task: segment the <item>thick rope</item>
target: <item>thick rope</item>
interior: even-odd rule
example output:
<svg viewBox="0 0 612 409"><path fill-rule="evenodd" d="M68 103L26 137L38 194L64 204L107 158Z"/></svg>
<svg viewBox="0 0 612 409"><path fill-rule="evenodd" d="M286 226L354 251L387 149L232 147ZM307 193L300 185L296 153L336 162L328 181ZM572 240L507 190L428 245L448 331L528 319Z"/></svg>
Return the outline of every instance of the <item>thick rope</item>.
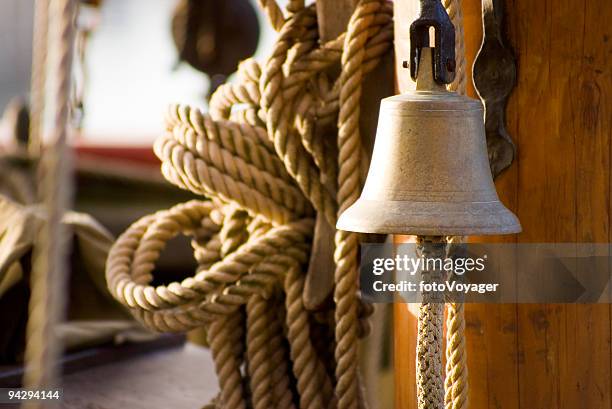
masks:
<svg viewBox="0 0 612 409"><path fill-rule="evenodd" d="M445 409L468 409L468 383L467 350L465 339L465 311L463 303L448 303L446 307L446 324L447 328L446 343ZM447 88L465 96L467 80L465 46L461 0L442 0L444 5L455 28L455 54L457 62L456 80ZM451 246L454 241L461 241L458 236L450 240Z"/></svg>
<svg viewBox="0 0 612 409"><path fill-rule="evenodd" d="M37 157L41 154L44 123L44 116L47 60L48 38L48 18L49 0L35 0L34 16L32 54L32 66L30 90L30 120L29 139L28 146L30 154Z"/></svg>
<svg viewBox="0 0 612 409"><path fill-rule="evenodd" d="M444 409L444 387L442 357L443 343L444 299L440 292L432 291L424 291L422 295L422 302L419 306L417 329L417 347L416 351L417 359L417 400L419 409ZM427 259L444 259L446 243L442 237L418 236L417 241L417 257ZM422 280L427 283L441 283L445 279L443 270L424 270L422 274Z"/></svg>
<svg viewBox="0 0 612 409"><path fill-rule="evenodd" d="M233 314L234 320L231 315L228 319L217 319L210 323L207 333L208 337L208 342L210 346L215 364L221 390L221 395L222 407L228 409L246 409L246 405L245 394L243 390L242 377L238 360L235 353L235 346L232 342L232 332L237 332L239 323L238 314Z"/></svg>
<svg viewBox="0 0 612 409"><path fill-rule="evenodd" d="M247 341L248 371L253 389L251 390L252 398L252 404L254 409L266 409L274 407L274 397L272 390L273 379L272 374L273 370L268 359L269 354L268 345L271 339L270 324L270 314L267 313L268 303L263 297L256 295L249 299L247 306Z"/></svg>
<svg viewBox="0 0 612 409"><path fill-rule="evenodd" d="M273 1L260 0L279 34L272 53L263 68L251 59L240 64L237 83L222 85L212 97L209 115L187 106L172 106L168 112L166 133L155 143L155 153L161 158L163 175L173 184L213 200L185 203L140 219L118 238L109 255L106 274L110 292L147 326L158 331L184 331L205 325L222 391L216 403L217 407L334 408L366 407L360 400L357 371L357 338L368 333L366 319L372 310L360 302L357 284L357 236L343 232L337 234L336 305L316 313L304 309L302 294L316 210L334 225L338 210L347 208L358 196L361 182L353 173L360 165L352 152L360 152L359 107L363 77L393 48L392 6L383 0L363 0L358 5L346 33L325 44L319 44L315 6L305 7L302 0L290 1L285 16ZM191 235L198 271L182 281L151 287L155 264L167 241L177 234ZM246 334L246 339L233 340L224 325ZM314 131L314 123L331 130L324 136ZM334 66L342 68L335 78L327 71ZM245 328L234 320L246 315ZM328 318L316 325L317 314ZM321 346L318 337L323 336L329 342ZM334 126L340 130L336 141ZM321 354L332 359L319 360Z"/></svg>
<svg viewBox="0 0 612 409"><path fill-rule="evenodd" d="M446 367L445 390L445 407L455 409L464 408L468 408L468 400L467 359L465 337L465 328L464 307L464 303L450 303L447 307Z"/></svg>
<svg viewBox="0 0 612 409"><path fill-rule="evenodd" d="M319 362L311 342L310 335L308 314L303 304L302 294L305 280L303 275L295 269L288 272L285 282L288 337L290 342L293 370L296 376L298 389L300 396L300 408L307 409L314 409L326 407L331 396L324 396L324 392L330 392L329 378L321 378L321 374L318 370ZM328 388L323 387L327 383Z"/></svg>
<svg viewBox="0 0 612 409"><path fill-rule="evenodd" d="M461 300L452 302L446 304L446 324L447 328L446 337L446 366L445 389L445 409L466 409L468 406L468 380L467 351L465 335L465 311L463 302ZM447 238L448 247L446 252L451 253L455 243L460 243L462 238L457 236Z"/></svg>
<svg viewBox="0 0 612 409"><path fill-rule="evenodd" d="M266 114L266 121L269 137L273 141L276 152L283 162L288 172L297 182L301 190L317 210L323 214L331 224L335 226L336 210L336 204L331 194L318 182L320 178L312 157L306 153L297 134L291 130L288 117L292 115L290 95L285 95L282 86L286 80L283 76L282 68L296 36L305 35L308 30L316 31L316 19L313 6L291 17L280 32L271 56L268 61L260 82L260 88L262 96L261 104ZM301 87L299 85L289 88L295 92Z"/></svg>
<svg viewBox="0 0 612 409"><path fill-rule="evenodd" d="M39 182L40 195L46 211L46 219L38 235L33 254L29 314L27 326L26 359L26 370L24 380L24 387L32 389L43 389L56 387L59 373L57 364L62 348L54 332L56 326L62 317L64 307L68 266L67 261L67 254L69 246L68 233L60 221L71 200L71 162L66 141L69 106L74 29L73 24L75 5L72 0L54 0L50 6L51 16L56 25L50 25L53 30L53 43L57 48L57 58L53 67L54 83L53 97L55 110L51 145L46 148L41 159L39 174L41 178ZM25 403L26 408L43 407L43 401ZM34 120L39 121L38 128L40 133L40 116Z"/></svg>
<svg viewBox="0 0 612 409"><path fill-rule="evenodd" d="M293 409L296 407L294 403L291 388L292 379L289 374L288 363L288 358L289 354L285 345L284 330L283 324L286 322L286 317L285 310L277 304L275 310L269 309L267 313L270 324L270 330L271 336L268 348L269 354L268 359L273 370L272 375L273 394L275 405L272 407L280 409Z"/></svg>
<svg viewBox="0 0 612 409"><path fill-rule="evenodd" d="M358 199L361 185L360 174L360 163L361 141L359 129L359 120L363 69L362 65L365 55L365 44L372 33L371 22L374 18L376 12L385 6L379 1L362 1L350 20L346 36L342 64L343 68L340 78L341 89L339 102L340 106L338 122L338 162L339 166L338 183L338 193L339 213L343 212ZM358 256L358 234L339 230L335 236L335 246L334 259L336 263L334 297L336 304L336 370L338 409L357 408L359 392L357 379L358 365L357 322Z"/></svg>
<svg viewBox="0 0 612 409"><path fill-rule="evenodd" d="M259 4L263 10L267 15L271 25L275 31L279 31L283 26L285 22L285 19L282 11L275 0L258 0Z"/></svg>
<svg viewBox="0 0 612 409"><path fill-rule="evenodd" d="M107 281L113 295L132 310L136 316L155 329L161 331L186 331L215 319L219 315L229 314L247 302L249 295L265 293L289 264L293 262L304 263L307 258L307 247L300 245L311 238L313 225L312 219L306 219L271 229L256 239L244 244L224 259L215 263L208 269L200 269L197 274L182 281L154 287L147 285L152 279L151 271L166 242L180 232L192 234L208 208L207 203L194 201L144 218L130 227L117 241L111 250L107 267Z"/></svg>

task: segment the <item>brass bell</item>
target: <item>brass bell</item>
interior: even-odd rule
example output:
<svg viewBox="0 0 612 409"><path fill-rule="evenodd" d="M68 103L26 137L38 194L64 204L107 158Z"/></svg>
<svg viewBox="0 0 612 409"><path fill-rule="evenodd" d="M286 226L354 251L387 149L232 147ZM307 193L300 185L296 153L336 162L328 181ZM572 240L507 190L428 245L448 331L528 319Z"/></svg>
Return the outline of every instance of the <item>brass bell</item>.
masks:
<svg viewBox="0 0 612 409"><path fill-rule="evenodd" d="M483 107L479 101L447 91L433 80L432 57L431 48L424 48L421 54L415 91L382 99L377 131L371 164L361 197L341 215L337 223L337 229L368 233L430 235L435 236L456 235L508 234L521 232L521 227L516 216L501 203L496 192L489 165L483 117Z"/></svg>

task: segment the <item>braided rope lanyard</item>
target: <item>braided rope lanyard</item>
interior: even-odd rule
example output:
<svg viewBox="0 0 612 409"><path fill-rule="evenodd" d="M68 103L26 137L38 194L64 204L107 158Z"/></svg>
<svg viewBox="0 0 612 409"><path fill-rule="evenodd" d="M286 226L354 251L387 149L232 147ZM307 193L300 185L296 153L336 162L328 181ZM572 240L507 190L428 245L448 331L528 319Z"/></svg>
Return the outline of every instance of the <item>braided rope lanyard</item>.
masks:
<svg viewBox="0 0 612 409"><path fill-rule="evenodd" d="M284 14L274 0L259 0L279 35L269 58L263 66L251 59L240 63L236 83L222 85L211 98L209 114L181 105L169 107L165 133L153 146L162 163L162 173L172 184L212 199L185 203L140 219L118 238L109 255L106 274L110 292L147 326L158 331L184 331L204 326L216 367L221 393L208 407L229 408L354 408L367 406L359 396L357 365L357 339L367 333L368 310L359 300L357 273L357 235L340 231L336 233L334 306L313 313L303 306L304 267L309 257L316 211L334 226L338 212L352 204L359 194L359 104L363 79L393 47L392 5L383 0L360 0L344 34L327 43L319 44L315 7L292 0ZM190 235L198 266L196 273L185 280L155 287L151 286L154 266L167 241L179 233ZM317 128L337 124L338 139L312 131L316 122ZM327 68L341 64L341 74L334 79Z"/></svg>
<svg viewBox="0 0 612 409"><path fill-rule="evenodd" d="M58 369L57 360L61 353L61 346L54 332L55 327L62 317L65 298L68 265L67 256L69 246L68 233L60 221L69 204L71 196L71 161L66 141L70 91L75 5L72 0L55 0L49 4L50 30L52 45L57 48L56 59L51 67L54 78L53 86L54 108L54 129L51 142L42 153L39 172L39 191L46 213L46 218L38 234L32 257L31 291L25 355L26 365L24 387L31 389L48 389L57 386ZM37 101L34 119L36 143L40 144L42 121L43 79L33 79L33 100ZM34 47L46 47L39 42L47 36L45 1L37 1L36 8L37 23L41 23L34 36ZM35 63L33 77L44 76L44 56L34 57ZM42 401L34 401L23 404L28 408L44 407ZM44 50L35 50L35 54L44 53Z"/></svg>
<svg viewBox="0 0 612 409"><path fill-rule="evenodd" d="M418 333L416 350L417 360L417 401L419 409L444 409L444 382L442 378L443 321L444 311L444 302L443 295L435 291L424 291L422 295L422 302L419 306L417 326ZM416 256L430 259L444 259L446 243L442 236L417 236ZM422 271L422 280L427 283L434 284L444 283L445 275L443 270Z"/></svg>

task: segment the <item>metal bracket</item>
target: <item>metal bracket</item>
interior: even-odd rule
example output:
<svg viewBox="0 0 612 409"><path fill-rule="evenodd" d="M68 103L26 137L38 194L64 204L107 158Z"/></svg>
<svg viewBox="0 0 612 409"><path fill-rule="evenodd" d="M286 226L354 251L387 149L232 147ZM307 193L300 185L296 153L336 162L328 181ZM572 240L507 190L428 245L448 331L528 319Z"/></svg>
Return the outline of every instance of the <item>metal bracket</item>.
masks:
<svg viewBox="0 0 612 409"><path fill-rule="evenodd" d="M410 25L410 71L412 79L416 81L421 52L423 48L430 46L430 39L429 30L431 26L435 31L435 45L434 50L433 73L434 80L440 84L449 84L454 80L456 64L455 61L455 32L454 27L446 11L439 0L420 0L420 13L418 18Z"/></svg>
<svg viewBox="0 0 612 409"><path fill-rule="evenodd" d="M494 178L511 165L515 155L515 146L505 128L505 110L508 98L516 82L516 67L514 55L503 39L503 0L482 0L483 30L483 42L474 62L473 71L473 79L475 87L484 105L485 111L485 127L490 166Z"/></svg>

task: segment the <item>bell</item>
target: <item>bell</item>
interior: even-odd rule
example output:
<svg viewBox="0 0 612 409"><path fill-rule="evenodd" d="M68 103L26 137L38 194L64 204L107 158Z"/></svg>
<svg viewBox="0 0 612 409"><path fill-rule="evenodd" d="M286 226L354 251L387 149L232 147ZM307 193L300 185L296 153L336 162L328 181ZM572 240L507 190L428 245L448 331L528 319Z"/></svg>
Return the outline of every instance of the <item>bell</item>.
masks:
<svg viewBox="0 0 612 409"><path fill-rule="evenodd" d="M518 220L498 199L489 165L483 117L483 107L479 101L447 91L433 80L431 54L423 51L419 66L416 91L390 97L382 100L372 160L361 197L338 218L337 229L366 233L429 235L434 236L504 234L517 233L522 230Z"/></svg>

